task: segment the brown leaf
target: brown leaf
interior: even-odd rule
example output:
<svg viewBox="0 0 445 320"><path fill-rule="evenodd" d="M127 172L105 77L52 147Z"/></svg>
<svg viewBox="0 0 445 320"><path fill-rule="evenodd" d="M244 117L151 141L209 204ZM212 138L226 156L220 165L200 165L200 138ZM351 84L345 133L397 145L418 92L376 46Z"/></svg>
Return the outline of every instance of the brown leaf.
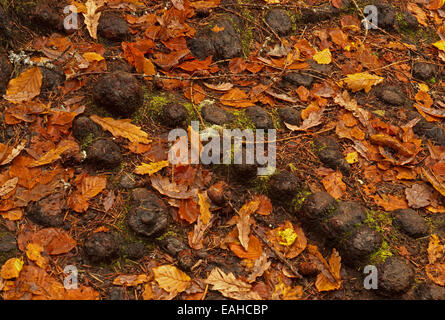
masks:
<svg viewBox="0 0 445 320"><path fill-rule="evenodd" d="M221 103L228 106L238 107L243 108L255 105L249 100L249 99L248 95L242 90L238 88L234 88L232 89L222 96L220 98Z"/></svg>
<svg viewBox="0 0 445 320"><path fill-rule="evenodd" d="M193 189L189 190L187 186L183 185L179 185L174 182L170 182L168 178L160 176L155 174L150 178L152 185L152 187L162 194L171 198L178 199L187 199L192 197L197 194L197 190Z"/></svg>
<svg viewBox="0 0 445 320"><path fill-rule="evenodd" d="M255 282L257 278L262 276L266 270L268 270L271 264L271 261L267 261L267 255L263 252L259 258L255 260L255 261L252 272L248 275L247 282L251 283Z"/></svg>
<svg viewBox="0 0 445 320"><path fill-rule="evenodd" d="M131 141L137 143L142 143L147 144L151 141L148 138L148 134L140 129L141 128L130 123L132 119L123 119L117 120L110 118L102 118L96 115L91 115L90 119L101 126L105 130L109 131L116 137L121 137L126 138Z"/></svg>
<svg viewBox="0 0 445 320"><path fill-rule="evenodd" d="M254 260L260 257L262 253L262 248L261 243L258 238L252 235L250 235L248 239L248 249L246 249L238 243L236 242L229 243L229 247L232 252L238 257L244 259L249 259Z"/></svg>
<svg viewBox="0 0 445 320"><path fill-rule="evenodd" d="M148 282L148 278L146 274L141 274L139 275L120 275L113 280L113 285L116 285L129 287L136 286L140 284Z"/></svg>
<svg viewBox="0 0 445 320"><path fill-rule="evenodd" d="M289 124L285 122L286 127L292 131L306 131L311 128L319 125L323 121L321 121L324 110L323 108L320 108L319 111L314 111L309 114L308 118L306 118L303 122L301 126L293 125Z"/></svg>
<svg viewBox="0 0 445 320"><path fill-rule="evenodd" d="M241 244L245 250L248 250L249 241L250 227L250 215L256 211L260 205L260 201L251 201L245 204L244 204L242 208L238 211L239 217L237 224L238 237Z"/></svg>
<svg viewBox="0 0 445 320"><path fill-rule="evenodd" d="M65 152L71 150L75 150L79 148L78 144L75 141L71 140L63 140L56 148L49 151L43 155L37 160L34 161L27 165L31 168L40 166L48 164L60 159L61 155Z"/></svg>
<svg viewBox="0 0 445 320"><path fill-rule="evenodd" d="M20 74L17 78L12 79L9 83L7 88L6 93L3 97L7 100L14 103L18 103L31 100L32 99L40 94L40 91L43 77L39 68L40 67L33 67Z"/></svg>
<svg viewBox="0 0 445 320"><path fill-rule="evenodd" d="M178 212L178 213L180 217L181 218L185 220L189 223L193 223L196 221L200 214L200 209L197 203L191 198L189 199L182 199L180 205Z"/></svg>
<svg viewBox="0 0 445 320"><path fill-rule="evenodd" d="M406 188L405 191L406 198L408 201L408 205L411 207L416 209L428 206L430 203L430 198L432 194L432 189L428 186L425 184L415 184L410 188Z"/></svg>
<svg viewBox="0 0 445 320"><path fill-rule="evenodd" d="M430 239L427 251L428 253L428 259L430 264L434 264L438 261L440 262L443 258L445 253L444 248L444 247L440 242L439 238L434 234L432 234L430 238Z"/></svg>
<svg viewBox="0 0 445 320"><path fill-rule="evenodd" d="M58 228L46 228L36 232L31 235L30 240L33 243L41 245L44 248L45 252L51 255L56 255L69 252L71 250L78 244L66 231Z"/></svg>
<svg viewBox="0 0 445 320"><path fill-rule="evenodd" d="M325 291L338 290L341 286L341 279L340 275L341 265L341 258L338 253L334 248L328 263L324 258L319 251L317 246L308 245L308 249L311 256L311 261L317 265L317 268L321 271L318 275L315 283L316 287L319 292Z"/></svg>
<svg viewBox="0 0 445 320"><path fill-rule="evenodd" d="M281 252L286 258L291 259L296 257L306 248L307 244L307 239L301 227L293 225L290 221L286 221L285 224L267 232L267 236L270 241L277 251Z"/></svg>
<svg viewBox="0 0 445 320"><path fill-rule="evenodd" d="M221 270L217 267L210 272L208 278L204 281L212 286L212 289L220 292L223 296L234 299L239 300L261 300L261 297L255 292L251 290L252 286L244 281L236 279L236 277L231 273L226 274Z"/></svg>
<svg viewBox="0 0 445 320"><path fill-rule="evenodd" d="M336 171L329 174L321 180L322 183L326 190L330 195L336 199L340 198L345 194L346 190L346 185L343 181L342 179L343 177L341 172L340 171Z"/></svg>

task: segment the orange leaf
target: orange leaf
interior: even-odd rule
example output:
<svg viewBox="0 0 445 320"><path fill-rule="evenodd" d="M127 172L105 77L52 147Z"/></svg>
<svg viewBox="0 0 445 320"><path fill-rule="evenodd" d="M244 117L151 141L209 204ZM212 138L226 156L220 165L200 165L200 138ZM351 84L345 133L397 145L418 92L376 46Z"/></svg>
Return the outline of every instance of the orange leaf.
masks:
<svg viewBox="0 0 445 320"><path fill-rule="evenodd" d="M254 105L249 99L248 95L242 90L238 88L234 88L222 96L220 98L221 103L228 106L239 107L243 108L246 107L252 106Z"/></svg>
<svg viewBox="0 0 445 320"><path fill-rule="evenodd" d="M40 91L43 77L39 68L40 67L33 67L22 73L16 78L10 80L6 93L3 97L7 100L14 103L19 103L24 101L28 101L40 94Z"/></svg>

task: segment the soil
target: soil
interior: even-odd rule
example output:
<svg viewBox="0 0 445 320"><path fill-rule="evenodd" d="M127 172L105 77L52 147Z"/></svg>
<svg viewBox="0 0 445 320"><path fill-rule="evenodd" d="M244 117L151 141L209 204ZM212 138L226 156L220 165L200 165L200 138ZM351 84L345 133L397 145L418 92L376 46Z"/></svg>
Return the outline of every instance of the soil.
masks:
<svg viewBox="0 0 445 320"><path fill-rule="evenodd" d="M0 136L2 144L15 145L26 137L27 145L20 154L35 160L68 136L80 146L75 155L64 155L44 167L51 170L59 169L72 177L58 180L64 188L48 191L45 196L22 207L24 217L15 222L0 215L0 265L14 257L24 258L27 264L35 265L20 247L19 236L25 230L40 230L51 227L66 230L78 243L70 252L49 257L53 270L72 263L82 269L81 282L96 289L101 300L141 299L142 285L125 287L113 284L113 279L120 275L152 274L152 268L161 265L174 265L195 279L204 279L216 267L241 279L247 279L254 262L237 256L225 241L236 223L242 207L256 195L268 196L273 204L270 215L251 214L251 234L258 238L271 267L252 284L252 290L270 298L278 283L288 287L303 286L303 300L393 299L445 300L445 288L432 282L425 271L430 235L445 238L444 200L439 187L423 173L431 150L445 145L443 119L443 63L432 43L438 40L432 27L420 25L402 1L384 1L378 7L381 30L371 30L365 34L360 28L344 27L345 17L352 16L360 22L361 16L352 1L344 1L341 9L333 7L330 1L313 0L296 9L284 0L282 5L267 5L262 1L222 1L218 8L200 8L185 16L164 1L145 1L141 11L130 6L104 9L98 23L98 39L92 39L85 27L69 32L63 29L60 2L50 0L37 6L0 8L0 95L5 94L9 81L31 66L8 58L8 50L18 53L22 50L33 58L46 56L57 68L39 67L43 78L40 93L23 111L12 113L14 103L2 98ZM258 177L259 164L225 164L166 167L154 174L139 175L134 172L136 165L165 161L172 142L166 138L172 128L188 129L190 120L199 121L202 126L216 129L277 129L277 171L270 177ZM266 234L287 221L302 228L309 244L316 245L327 261L334 248L340 254L342 287L338 290L319 292L314 285L321 272L306 250L291 260L277 255ZM196 249L190 241L201 214L199 198L194 199L195 216L184 220L184 199L177 195L194 189L207 196L213 224L203 234L203 247ZM71 209L67 199L82 188L74 188L75 178L85 174L107 177L106 189L88 201L90 208L81 214ZM344 75L364 71L384 77L384 81L369 91L347 91L359 105L341 106L325 83L338 87L336 95L347 89ZM114 136L90 119L91 114L120 120L127 119L147 133L150 143L133 143L121 136ZM432 185L428 206L392 210L390 195L405 203L405 190L414 182ZM372 145L370 136L378 132L399 138L402 144L413 140L421 150L413 161L403 165L395 158L406 150L393 145ZM413 107L420 84L427 84L438 114L433 121ZM148 49L139 43L143 61L153 63L156 74L141 74L121 44L142 40ZM252 104L238 108L219 102L228 82L245 91ZM308 106L323 109L323 123L307 129L291 132L285 125L303 126L308 123ZM379 272L379 289L365 290L363 268L374 264ZM98 61L89 62L89 69L76 69L86 52L100 52L108 67L102 70ZM364 135L360 140L342 135L337 125L341 116L347 128L362 126ZM318 52L329 47L335 59L329 64L317 63L308 52ZM329 32L340 28L349 38L350 49L335 45ZM57 46L63 44L55 33L70 40L75 49L54 57ZM159 176L175 180L161 190L152 181ZM190 291L176 296L180 300L205 291L196 284ZM55 120L48 110L69 114L71 121ZM210 287L204 299L227 299ZM289 50L277 57L269 53L283 43ZM341 175L341 183L326 183L331 174ZM37 100L48 109L41 113L32 108ZM16 192L26 193L25 182L20 178ZM356 53L362 40L366 44L357 63ZM339 197L332 196L343 184L345 189ZM308 90L309 101L296 94ZM178 18L162 14L170 8ZM303 277L293 277L289 265ZM194 71L187 71L191 63L199 65ZM180 58L169 55L181 51L185 52ZM347 157L355 152L358 160L352 161ZM289 69L286 60L296 56ZM207 90L209 84L223 89ZM365 145L376 154L365 153ZM154 17L152 29L146 27ZM362 9L364 1L356 1ZM43 190L47 184L37 185Z"/></svg>

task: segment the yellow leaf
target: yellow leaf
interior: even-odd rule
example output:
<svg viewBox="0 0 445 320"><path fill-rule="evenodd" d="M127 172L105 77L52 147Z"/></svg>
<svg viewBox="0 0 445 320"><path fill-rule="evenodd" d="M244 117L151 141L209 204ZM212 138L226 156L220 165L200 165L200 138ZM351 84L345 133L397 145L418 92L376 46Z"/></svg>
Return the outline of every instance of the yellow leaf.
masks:
<svg viewBox="0 0 445 320"><path fill-rule="evenodd" d="M297 238L297 235L293 228L287 228L281 231L278 231L278 236L281 238L279 243L285 246L289 246L293 244Z"/></svg>
<svg viewBox="0 0 445 320"><path fill-rule="evenodd" d="M148 144L150 141L147 133L141 130L141 128L130 123L132 119L126 119L116 120L112 118L102 118L96 115L91 115L90 119L101 126L105 130L109 131L116 137L121 137L126 138L131 141L137 143L143 143Z"/></svg>
<svg viewBox="0 0 445 320"><path fill-rule="evenodd" d="M355 152L352 152L348 153L346 157L346 161L350 164L352 164L358 162L358 153L354 151Z"/></svg>
<svg viewBox="0 0 445 320"><path fill-rule="evenodd" d="M189 276L179 269L172 265L165 265L153 268L154 275L154 279L160 287L170 293L175 291L179 293L185 291L189 285L191 280Z"/></svg>
<svg viewBox="0 0 445 320"><path fill-rule="evenodd" d="M367 94L371 89L371 87L380 83L383 82L384 78L376 75L369 74L369 72L350 74L343 80L354 93L363 89Z"/></svg>
<svg viewBox="0 0 445 320"><path fill-rule="evenodd" d="M439 238L434 234L432 234L429 243L428 250L427 248L429 263L433 265L436 261L440 261L444 255L444 247L440 242Z"/></svg>
<svg viewBox="0 0 445 320"><path fill-rule="evenodd" d="M93 52L87 52L83 54L83 57L89 62L97 61L101 61L104 60L104 56L103 58L100 54Z"/></svg>
<svg viewBox="0 0 445 320"><path fill-rule="evenodd" d="M17 258L12 258L8 260L7 260L3 266L2 267L0 273L1 278L5 279L9 279L16 278L19 276L21 270L22 270L24 262L21 259Z"/></svg>
<svg viewBox="0 0 445 320"><path fill-rule="evenodd" d="M17 78L12 79L9 83L6 93L3 97L7 100L14 103L18 103L30 100L39 95L42 83L42 79L43 77L39 68L40 67L33 67L20 74Z"/></svg>
<svg viewBox="0 0 445 320"><path fill-rule="evenodd" d="M445 40L441 40L432 44L440 50L444 52L445 52Z"/></svg>
<svg viewBox="0 0 445 320"><path fill-rule="evenodd" d="M142 175L147 174L151 175L161 170L169 165L169 161L167 160L163 160L165 161L154 162L147 164L148 163L143 163L135 168L134 173Z"/></svg>
<svg viewBox="0 0 445 320"><path fill-rule="evenodd" d="M8 211L2 212L0 212L0 216L1 216L5 219L7 219L11 221L17 221L22 219L23 215L23 209L19 208L15 208Z"/></svg>
<svg viewBox="0 0 445 320"><path fill-rule="evenodd" d="M47 265L47 261L41 254L44 250L44 248L39 244L33 243L29 243L26 248L26 254L28 258L29 259L35 262L40 268L45 269Z"/></svg>
<svg viewBox="0 0 445 320"><path fill-rule="evenodd" d="M426 94L429 90L429 88L427 84L421 83L419 85L419 90L423 92L426 92Z"/></svg>
<svg viewBox="0 0 445 320"><path fill-rule="evenodd" d="M202 224L207 225L211 219L210 204L209 202L206 194L198 192L198 197L199 201L198 202L200 210L200 220L204 223Z"/></svg>
<svg viewBox="0 0 445 320"><path fill-rule="evenodd" d="M313 60L314 60L319 64L330 64L332 61L332 55L329 49L330 48L327 48L323 50L319 52L318 52L313 56Z"/></svg>

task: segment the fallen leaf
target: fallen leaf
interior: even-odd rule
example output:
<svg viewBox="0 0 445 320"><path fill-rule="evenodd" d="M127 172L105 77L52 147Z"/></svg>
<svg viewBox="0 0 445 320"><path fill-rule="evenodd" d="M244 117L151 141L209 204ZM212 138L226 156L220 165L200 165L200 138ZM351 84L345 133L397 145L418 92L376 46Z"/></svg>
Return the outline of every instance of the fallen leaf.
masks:
<svg viewBox="0 0 445 320"><path fill-rule="evenodd" d="M374 86L383 82L384 78L376 75L369 74L368 72L363 72L365 73L359 73L351 74L347 75L344 81L353 92L356 92L364 89L367 94L371 89L373 85Z"/></svg>
<svg viewBox="0 0 445 320"><path fill-rule="evenodd" d="M18 179L18 177L14 177L14 178L7 180L0 188L0 197L2 197L6 195L15 189L17 185Z"/></svg>
<svg viewBox="0 0 445 320"><path fill-rule="evenodd" d="M288 259L292 259L296 257L306 248L307 244L307 239L302 229L298 226L294 226L290 221L286 221L285 224L267 232L267 236L270 241L277 251L281 252Z"/></svg>
<svg viewBox="0 0 445 320"><path fill-rule="evenodd" d="M336 171L329 174L321 180L322 183L326 190L330 195L336 199L340 198L345 194L346 190L346 185L343 181L342 179L343 177L341 172L340 171Z"/></svg>
<svg viewBox="0 0 445 320"><path fill-rule="evenodd" d="M412 208L416 209L428 206L430 203L430 198L432 195L432 189L428 186L424 184L415 184L411 187L405 189L405 194L408 201L408 205Z"/></svg>
<svg viewBox="0 0 445 320"><path fill-rule="evenodd" d="M31 100L40 94L40 90L42 85L42 81L43 77L39 67L33 67L20 74L17 78L10 80L6 93L3 97L7 100L14 103L18 103Z"/></svg>
<svg viewBox="0 0 445 320"><path fill-rule="evenodd" d="M208 278L204 281L208 284L212 285L212 289L220 292L223 296L234 299L239 300L261 300L261 298L255 291L251 291L252 287L251 285L241 280L236 279L233 273L225 273L217 267L210 272Z"/></svg>
<svg viewBox="0 0 445 320"><path fill-rule="evenodd" d="M116 137L121 137L126 138L131 141L137 143L141 143L148 144L150 141L147 133L141 130L141 128L130 123L132 119L124 119L116 120L112 118L102 118L96 115L91 115L90 119L101 126L105 130L109 131Z"/></svg>
<svg viewBox="0 0 445 320"><path fill-rule="evenodd" d="M313 56L313 60L314 60L319 64L330 64L332 61L332 55L329 49L330 48L327 48L323 50L319 52L318 52Z"/></svg>
<svg viewBox="0 0 445 320"><path fill-rule="evenodd" d="M172 265L164 265L157 267L153 268L154 279L160 287L170 293L175 291L179 293L185 291L190 284L191 278L186 274L182 271Z"/></svg>
<svg viewBox="0 0 445 320"><path fill-rule="evenodd" d="M6 279L10 279L17 278L19 275L23 267L24 261L18 258L12 258L8 260L7 260L3 266L2 267L0 273L1 278Z"/></svg>
<svg viewBox="0 0 445 320"><path fill-rule="evenodd" d="M256 211L260 205L260 201L251 201L245 204L244 204L242 208L238 211L239 217L237 224L238 237L241 244L246 251L248 250L250 229L250 215Z"/></svg>
<svg viewBox="0 0 445 320"><path fill-rule="evenodd" d="M324 258L319 251L317 246L308 245L308 249L311 256L311 261L317 265L317 267L321 272L317 276L315 284L316 287L319 292L336 290L340 288L342 283L340 275L341 265L341 258L338 253L334 248L332 251L332 253L328 263Z"/></svg>
<svg viewBox="0 0 445 320"><path fill-rule="evenodd" d="M83 13L84 19L85 17L84 22L90 35L93 39L97 39L97 28L99 23L99 19L101 15L101 13L96 11L103 5L103 0L87 0L86 4L85 2L86 13Z"/></svg>
<svg viewBox="0 0 445 320"><path fill-rule="evenodd" d="M165 159L165 161L154 162L147 164L148 163L143 163L135 168L134 173L142 175L147 174L151 175L161 170L169 165L169 161Z"/></svg>
<svg viewBox="0 0 445 320"><path fill-rule="evenodd" d="M242 90L238 88L234 88L232 89L222 96L220 98L221 103L228 106L238 107L243 108L255 105L249 100L249 96Z"/></svg>
<svg viewBox="0 0 445 320"><path fill-rule="evenodd" d="M121 286L132 287L148 282L148 278L146 274L142 274L138 275L120 275L113 280L113 285L117 285Z"/></svg>

